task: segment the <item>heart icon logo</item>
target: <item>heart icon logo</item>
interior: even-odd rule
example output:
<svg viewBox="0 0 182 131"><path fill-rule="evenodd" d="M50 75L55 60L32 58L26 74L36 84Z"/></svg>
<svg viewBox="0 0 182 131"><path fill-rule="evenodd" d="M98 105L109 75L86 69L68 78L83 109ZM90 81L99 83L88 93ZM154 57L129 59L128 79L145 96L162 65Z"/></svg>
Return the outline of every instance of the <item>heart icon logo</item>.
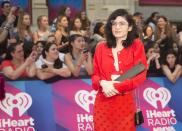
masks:
<svg viewBox="0 0 182 131"><path fill-rule="evenodd" d="M90 112L89 104L90 106L90 104L94 104L96 95L97 92L93 90L94 91L89 92L85 90L79 90L75 95L75 100L77 104L85 110L85 111Z"/></svg>
<svg viewBox="0 0 182 131"><path fill-rule="evenodd" d="M165 109L166 104L167 105L171 98L171 94L169 90L163 87L161 87L156 90L153 88L148 88L144 90L143 95L144 99L151 105L155 108L157 109L158 108L157 105L157 101L160 101L163 109L164 107Z"/></svg>
<svg viewBox="0 0 182 131"><path fill-rule="evenodd" d="M6 93L6 96L4 100L0 102L0 109L9 115L9 116L13 117L13 109L16 108L19 110L19 116L21 116L29 109L32 104L32 99L30 95L26 93L22 92L15 95L15 96L9 93Z"/></svg>

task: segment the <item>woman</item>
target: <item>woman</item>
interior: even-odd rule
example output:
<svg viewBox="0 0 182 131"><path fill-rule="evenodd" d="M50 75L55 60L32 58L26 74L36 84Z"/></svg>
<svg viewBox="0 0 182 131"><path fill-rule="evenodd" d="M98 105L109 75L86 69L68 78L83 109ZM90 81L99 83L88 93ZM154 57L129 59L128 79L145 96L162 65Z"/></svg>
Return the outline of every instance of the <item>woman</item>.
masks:
<svg viewBox="0 0 182 131"><path fill-rule="evenodd" d="M172 37L172 31L170 26L170 22L168 20L165 16L159 16L157 20L157 30L156 35L157 33L156 39L156 43L158 43L160 50L161 61L163 64L164 60L164 54L165 54L167 50L172 49L172 45L174 41Z"/></svg>
<svg viewBox="0 0 182 131"><path fill-rule="evenodd" d="M23 47L25 54L25 56L27 56L31 53L33 45L34 45L33 40L33 34L31 30L31 19L29 14L23 11L20 11L19 15L17 28L16 28L14 32L14 38L15 36L16 40L20 40L23 41Z"/></svg>
<svg viewBox="0 0 182 131"><path fill-rule="evenodd" d="M33 35L31 29L31 19L29 14L25 12L21 11L19 15L17 28L15 32L15 38L17 38L22 41L33 41Z"/></svg>
<svg viewBox="0 0 182 131"><path fill-rule="evenodd" d="M100 41L104 41L105 40L104 27L105 26L103 22L97 22L94 28L93 35L91 38L91 43L89 44L91 51L92 55L94 55L95 51L95 49Z"/></svg>
<svg viewBox="0 0 182 131"><path fill-rule="evenodd" d="M34 76L36 72L35 63L36 56L36 52L32 52L28 58L24 59L24 54L23 47L22 43L14 43L10 45L9 46L7 52L6 58L5 59L2 63L2 70L5 76L9 78L10 79L14 80L20 77L32 77Z"/></svg>
<svg viewBox="0 0 182 131"><path fill-rule="evenodd" d="M33 36L34 42L35 43L38 41L47 41L48 36L51 34L49 30L48 19L48 17L44 15L42 15L38 17L37 20L38 30L34 32Z"/></svg>
<svg viewBox="0 0 182 131"><path fill-rule="evenodd" d="M77 34L79 34L83 36L86 36L86 31L82 30L82 26L81 19L78 17L76 17L75 19L74 17L71 27L70 35Z"/></svg>
<svg viewBox="0 0 182 131"><path fill-rule="evenodd" d="M181 68L182 70L180 63L179 65L178 60L177 53L175 51L170 49L171 50L169 50L166 52L164 64L163 63L162 68L164 75L166 75L167 78L173 83L174 83L180 78L181 72Z"/></svg>
<svg viewBox="0 0 182 131"><path fill-rule="evenodd" d="M68 20L66 16L64 15L60 16L58 16L57 22L57 26L55 34L56 39L56 43L60 52L67 53L68 51L68 44L69 38L68 40L69 35L68 30Z"/></svg>
<svg viewBox="0 0 182 131"><path fill-rule="evenodd" d="M154 33L153 29L150 25L146 25L143 32L144 37L143 35L144 41L145 46L146 44L147 43L151 41L154 41Z"/></svg>
<svg viewBox="0 0 182 131"><path fill-rule="evenodd" d="M43 60L42 58L40 59L36 62L37 72L37 77L42 80L48 79L55 76L69 77L71 74L70 70L65 66L63 62L64 60L64 55L60 54L58 50L57 45L54 43L47 43L45 46L43 51L42 54Z"/></svg>
<svg viewBox="0 0 182 131"><path fill-rule="evenodd" d="M159 57L160 59L160 55L157 51L156 53L154 47L154 42L148 42L146 46L145 44L145 49L147 60L148 68L147 75L150 76L161 76L162 74L161 66L160 64Z"/></svg>
<svg viewBox="0 0 182 131"><path fill-rule="evenodd" d="M138 38L137 29L135 23L130 14L126 10L122 9L118 9L113 12L108 19L105 27L106 39L107 42L101 42L96 49L93 66L94 66L94 72L92 76L92 80L93 88L98 91L95 102L94 107L94 130L99 131L132 131L136 130L134 119L134 115L136 111L135 102L133 95L133 90L146 79L146 71L145 71L134 77L126 80L122 82L114 81L117 77L123 74L128 70L141 61L145 66L147 66L145 53L144 49L143 44Z"/></svg>
<svg viewBox="0 0 182 131"><path fill-rule="evenodd" d="M71 11L70 7L66 6L61 6L58 12L58 16L57 14L58 17L55 18L53 21L52 25L51 26L51 32L55 32L56 30L56 26L57 20L60 15L61 16L66 16L68 21L68 23L70 23ZM68 25L68 28L70 28L70 25Z"/></svg>
<svg viewBox="0 0 182 131"><path fill-rule="evenodd" d="M86 11L82 10L84 11L80 11L77 15L80 19L82 24L82 29L86 31L89 31L90 29L90 25L91 23L87 16Z"/></svg>
<svg viewBox="0 0 182 131"><path fill-rule="evenodd" d="M68 66L68 67L71 71L73 75L77 77L77 76L90 75L93 73L92 64L92 59L91 54L88 50L84 49L86 46L85 40L84 39L82 35L76 34L71 36L70 37L70 52L65 55L65 62Z"/></svg>

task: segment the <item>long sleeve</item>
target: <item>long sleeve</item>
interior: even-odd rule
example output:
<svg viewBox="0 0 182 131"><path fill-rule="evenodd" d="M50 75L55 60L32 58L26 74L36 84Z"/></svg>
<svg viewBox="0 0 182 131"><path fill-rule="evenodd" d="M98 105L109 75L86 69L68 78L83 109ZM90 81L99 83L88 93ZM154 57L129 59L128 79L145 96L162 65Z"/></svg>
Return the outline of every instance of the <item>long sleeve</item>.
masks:
<svg viewBox="0 0 182 131"><path fill-rule="evenodd" d="M92 85L93 89L98 90L100 87L99 81L101 80L100 73L100 65L99 67L100 63L99 63L101 59L100 60L100 56L101 50L100 52L101 46L100 44L96 49L94 56L93 63L93 74L91 78L92 80Z"/></svg>
<svg viewBox="0 0 182 131"><path fill-rule="evenodd" d="M124 92L129 91L134 89L142 83L143 83L146 78L147 68L146 56L145 53L143 44L140 40L137 40L133 42L137 42L132 44L134 44L133 48L135 49L133 49L134 55L133 53L134 61L134 65L135 65L140 62L142 62L145 66L146 70L134 77L130 79L128 79L120 83L115 83L114 86L119 92Z"/></svg>

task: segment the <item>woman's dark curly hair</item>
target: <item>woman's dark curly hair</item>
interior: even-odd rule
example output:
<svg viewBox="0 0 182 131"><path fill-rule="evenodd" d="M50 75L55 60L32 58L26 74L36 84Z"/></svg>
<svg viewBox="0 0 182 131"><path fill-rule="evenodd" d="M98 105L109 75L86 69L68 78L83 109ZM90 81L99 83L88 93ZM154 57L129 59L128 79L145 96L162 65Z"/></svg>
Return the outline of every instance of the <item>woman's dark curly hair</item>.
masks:
<svg viewBox="0 0 182 131"><path fill-rule="evenodd" d="M114 11L109 17L106 24L105 29L106 38L107 42L107 46L110 48L115 48L116 46L116 39L113 35L112 30L112 25L111 21L115 20L118 16L124 17L128 23L131 28L132 26L132 30L128 32L127 38L126 39L123 43L123 45L125 48L129 46L133 43L134 39L138 38L138 34L136 25L132 17L132 15L131 15L124 9L118 9Z"/></svg>
<svg viewBox="0 0 182 131"><path fill-rule="evenodd" d="M43 58L46 58L46 52L49 52L49 50L52 45L57 45L54 43L48 42L50 43L48 43L45 45L43 50L42 53ZM55 61L53 67L57 69L62 68L63 64L63 63L59 58L59 56Z"/></svg>

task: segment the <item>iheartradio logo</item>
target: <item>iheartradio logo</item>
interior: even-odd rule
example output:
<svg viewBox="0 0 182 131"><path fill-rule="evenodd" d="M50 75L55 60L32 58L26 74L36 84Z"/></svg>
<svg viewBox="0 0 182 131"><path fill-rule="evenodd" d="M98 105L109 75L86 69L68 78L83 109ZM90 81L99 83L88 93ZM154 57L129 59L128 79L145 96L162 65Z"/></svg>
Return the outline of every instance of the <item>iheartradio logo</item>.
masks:
<svg viewBox="0 0 182 131"><path fill-rule="evenodd" d="M19 116L21 116L29 109L32 104L32 99L30 95L26 93L22 92L15 95L15 96L9 93L6 93L6 98L1 102L0 103L0 109L6 113L10 116L13 117L13 109L16 108L19 110Z"/></svg>
<svg viewBox="0 0 182 131"><path fill-rule="evenodd" d="M85 90L79 90L75 95L75 100L77 104L85 110L85 111L90 112L89 104L90 106L90 104L94 104L96 95L97 92L93 90L90 92L89 92Z"/></svg>
<svg viewBox="0 0 182 131"><path fill-rule="evenodd" d="M144 90L143 95L144 99L151 105L155 108L157 109L157 101L160 101L163 109L164 107L165 109L166 104L167 105L171 98L171 94L169 90L163 87L161 87L156 90L153 88L148 88Z"/></svg>

